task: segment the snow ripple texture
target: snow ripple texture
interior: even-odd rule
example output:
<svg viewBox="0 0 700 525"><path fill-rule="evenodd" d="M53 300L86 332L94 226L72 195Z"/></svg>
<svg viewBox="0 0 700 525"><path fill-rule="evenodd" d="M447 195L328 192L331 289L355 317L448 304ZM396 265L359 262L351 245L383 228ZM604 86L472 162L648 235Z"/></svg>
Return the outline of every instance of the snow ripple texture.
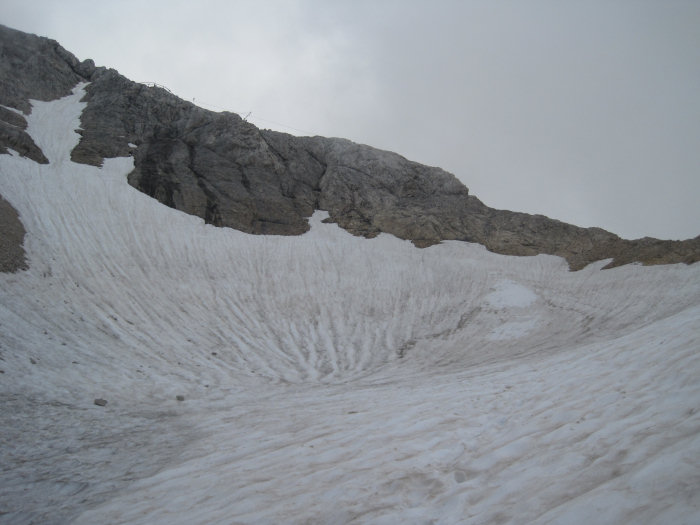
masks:
<svg viewBox="0 0 700 525"><path fill-rule="evenodd" d="M83 85L70 96L50 103L34 102L28 130L51 162L43 166L16 155L0 155L0 192L18 211L27 231L28 271L0 275L0 446L0 523L230 524L235 523L700 523L700 266L629 266L602 271L603 261L572 274L563 260L551 256L509 257L489 253L481 246L451 241L422 250L386 234L371 240L353 237L314 214L310 232L300 237L253 236L204 224L201 220L163 206L126 184L131 158L107 159L101 169L70 162L70 151L77 142ZM109 400L105 408L93 405L96 396Z"/></svg>

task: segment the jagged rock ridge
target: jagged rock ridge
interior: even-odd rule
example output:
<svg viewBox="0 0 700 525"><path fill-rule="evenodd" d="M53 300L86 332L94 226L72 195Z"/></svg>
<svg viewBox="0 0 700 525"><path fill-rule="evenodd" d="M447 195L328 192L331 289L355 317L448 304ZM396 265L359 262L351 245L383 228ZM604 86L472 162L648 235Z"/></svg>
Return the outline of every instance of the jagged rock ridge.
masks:
<svg viewBox="0 0 700 525"><path fill-rule="evenodd" d="M489 208L469 193L467 188L452 175L438 168L424 166L397 155L341 139L318 137L299 137L257 128L231 112L213 113L178 98L164 89L132 82L113 70L95 66L91 60L81 62L55 42L0 26L0 105L0 153L7 153L9 148L40 163L48 161L24 130L27 121L22 117L31 110L29 99L50 100L66 95L79 82L89 82L82 120L82 139L72 153L73 161L100 166L104 158L133 155L135 168L129 175L129 183L166 205L200 217L211 224L230 227L251 233L293 235L308 231L307 219L316 208L329 211L329 219L354 234L371 237L385 231L423 248L447 239L482 243L491 251L512 255L554 254L566 258L573 270L596 260L614 258L611 267L636 261L652 264L700 261L700 237L685 241L664 241L647 238L629 241L598 228L582 228L540 216Z"/></svg>

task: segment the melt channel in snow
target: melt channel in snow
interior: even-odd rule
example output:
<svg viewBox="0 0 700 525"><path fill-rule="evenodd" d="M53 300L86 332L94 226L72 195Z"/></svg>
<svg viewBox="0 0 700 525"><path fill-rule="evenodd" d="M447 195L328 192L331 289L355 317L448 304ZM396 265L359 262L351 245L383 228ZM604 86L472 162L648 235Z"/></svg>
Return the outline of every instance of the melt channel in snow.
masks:
<svg viewBox="0 0 700 525"><path fill-rule="evenodd" d="M201 220L166 207L129 186L125 177L133 167L131 158L107 159L101 168L71 163L70 151L77 142L83 86L56 102L33 102L28 131L50 160L45 166L16 155L0 155L0 192L18 211L25 226L29 271L0 275L0 437L0 523L154 524L309 523L700 523L700 266L627 266L601 272L604 261L574 273L556 256L510 257L491 254L479 245L451 242L421 250L386 234L371 240L354 237L313 215L311 232L299 237L261 237L205 225ZM92 403L97 397L108 400L103 408Z"/></svg>

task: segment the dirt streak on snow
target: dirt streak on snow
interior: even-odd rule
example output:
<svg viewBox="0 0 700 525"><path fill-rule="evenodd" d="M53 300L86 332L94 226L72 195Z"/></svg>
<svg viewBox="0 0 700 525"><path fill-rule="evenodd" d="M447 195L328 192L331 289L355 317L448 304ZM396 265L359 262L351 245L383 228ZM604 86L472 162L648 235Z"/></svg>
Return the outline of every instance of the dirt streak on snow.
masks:
<svg viewBox="0 0 700 525"><path fill-rule="evenodd" d="M700 514L700 266L630 266L601 271L604 261L572 274L558 257L504 257L467 243L449 242L422 250L386 234L372 240L355 238L314 214L309 233L299 237L258 237L205 225L201 220L165 207L126 184L131 158L108 159L101 169L70 162L70 149L77 144L82 86L73 95L52 103L34 102L28 131L50 160L46 166L15 156L0 155L0 193L17 209L27 231L25 243L30 269L17 274L0 274L0 374L2 469L0 473L0 523L9 523L507 523L699 523ZM93 406L94 397L109 399L106 407Z"/></svg>

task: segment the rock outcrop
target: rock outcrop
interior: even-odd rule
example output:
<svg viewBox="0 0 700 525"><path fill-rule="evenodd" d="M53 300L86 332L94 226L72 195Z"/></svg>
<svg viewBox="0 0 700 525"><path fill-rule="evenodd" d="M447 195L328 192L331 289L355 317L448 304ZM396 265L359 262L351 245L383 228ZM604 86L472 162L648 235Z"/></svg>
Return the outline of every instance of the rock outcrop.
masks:
<svg viewBox="0 0 700 525"><path fill-rule="evenodd" d="M494 252L512 255L554 254L566 258L573 270L596 260L613 258L612 266L638 261L648 264L700 261L700 238L683 241L662 241L648 238L629 241L598 228L582 228L540 216L493 209L484 205L451 173L412 162L399 155L336 138L300 137L259 129L234 114L210 112L180 99L163 88L136 83L109 69L95 67L91 60L81 62L54 41L0 27L0 104L13 110L0 108L0 154L10 148L40 163L47 160L24 130L26 122L22 116L30 111L29 99L50 100L66 95L78 82L88 82L80 142L71 154L74 161L100 166L105 158L134 155L134 170L127 176L130 184L168 206L202 217L206 222L257 234L296 235L308 230L308 217L317 209L329 211L329 219L354 234L371 237L385 231L423 248L444 240L459 240L481 243Z"/></svg>
<svg viewBox="0 0 700 525"><path fill-rule="evenodd" d="M27 269L26 257L23 246L25 230L14 207L0 195L0 272L15 272L21 270Z"/></svg>
<svg viewBox="0 0 700 525"><path fill-rule="evenodd" d="M47 159L25 131L27 123L21 113L28 114L31 110L30 99L49 101L68 95L76 84L89 78L94 70L94 64L89 60L82 63L53 40L41 38L5 27L0 25L0 106L0 130L0 153L8 153L8 147L24 156L41 163L48 163Z"/></svg>

